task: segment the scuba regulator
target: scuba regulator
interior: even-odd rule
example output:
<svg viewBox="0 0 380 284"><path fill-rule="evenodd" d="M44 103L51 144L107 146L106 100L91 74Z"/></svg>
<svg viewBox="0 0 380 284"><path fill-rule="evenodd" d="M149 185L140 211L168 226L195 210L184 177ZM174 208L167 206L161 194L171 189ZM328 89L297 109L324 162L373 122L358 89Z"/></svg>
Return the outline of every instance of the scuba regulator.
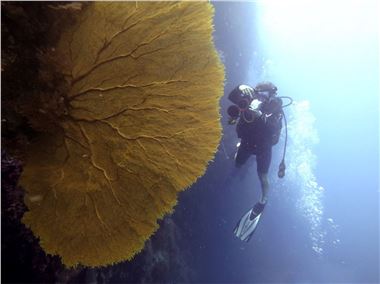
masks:
<svg viewBox="0 0 380 284"><path fill-rule="evenodd" d="M228 124L233 125L240 119L244 119L245 122L252 123L257 118L261 117L263 113L271 115L269 114L276 112L280 112L284 118L285 128L285 140L282 160L279 166L278 173L278 178L283 178L285 175L285 157L287 142L287 122L283 108L291 105L293 101L292 98L284 96L277 97L277 87L270 82L263 82L256 85L255 88L245 85L239 85L229 94L228 99L234 104L228 107L227 112L229 116ZM289 103L285 105L282 105L282 99L288 99ZM262 107L262 102L266 102L265 107Z"/></svg>

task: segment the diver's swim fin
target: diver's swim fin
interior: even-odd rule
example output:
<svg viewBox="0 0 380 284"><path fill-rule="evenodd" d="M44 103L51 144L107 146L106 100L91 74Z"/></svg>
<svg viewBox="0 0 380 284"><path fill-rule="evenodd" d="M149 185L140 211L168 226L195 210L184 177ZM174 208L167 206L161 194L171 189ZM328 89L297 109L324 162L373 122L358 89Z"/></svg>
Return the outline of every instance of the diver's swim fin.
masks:
<svg viewBox="0 0 380 284"><path fill-rule="evenodd" d="M253 208L243 215L243 216L238 222L234 230L234 231L235 236L244 241L248 242L255 231L259 222L262 213L258 214L256 217L251 220L250 218Z"/></svg>

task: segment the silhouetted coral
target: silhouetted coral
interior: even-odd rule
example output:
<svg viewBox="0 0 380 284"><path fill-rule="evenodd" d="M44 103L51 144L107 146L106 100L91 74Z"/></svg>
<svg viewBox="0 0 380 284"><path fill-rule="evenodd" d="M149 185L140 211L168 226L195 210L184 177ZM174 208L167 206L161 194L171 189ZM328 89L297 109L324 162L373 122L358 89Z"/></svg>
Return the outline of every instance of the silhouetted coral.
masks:
<svg viewBox="0 0 380 284"><path fill-rule="evenodd" d="M223 91L223 69L212 41L212 6L205 2L95 2L83 7L69 6L77 13L63 31L56 47L43 48L34 67L38 74L33 73L37 88L20 99L14 112L21 115L33 133L26 140L26 160L20 182L26 190L25 202L29 210L22 219L41 240L40 244L47 253L60 255L67 266L74 266L79 263L90 266L101 266L130 259L143 248L145 242L158 228L157 220L170 213L176 203L177 193L191 185L205 171L207 164L214 156L221 134L218 104ZM55 11L68 7L60 4L49 8Z"/></svg>

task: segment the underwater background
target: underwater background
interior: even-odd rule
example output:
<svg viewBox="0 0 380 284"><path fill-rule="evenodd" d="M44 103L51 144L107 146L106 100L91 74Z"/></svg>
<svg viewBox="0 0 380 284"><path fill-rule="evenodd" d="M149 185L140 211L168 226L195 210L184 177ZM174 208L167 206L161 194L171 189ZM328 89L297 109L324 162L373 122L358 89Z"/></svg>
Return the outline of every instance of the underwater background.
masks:
<svg viewBox="0 0 380 284"><path fill-rule="evenodd" d="M379 283L379 46L378 3L374 1L323 1L212 2L215 8L214 27L214 41L226 70L225 93L220 105L223 136L217 154L204 175L189 189L181 193L173 214L162 220L160 229L147 243L145 249L131 261L100 269L79 268L65 272L54 258L45 268L33 266L40 256L36 256L22 245L2 248L2 282L25 282L150 283L154 282L235 283L239 282L256 283ZM253 85L265 79L277 85L279 95L293 97L294 103L285 109L288 123L288 145L285 159L287 167L286 175L282 180L276 177L283 150L284 136L274 148L270 172L271 190L267 207L256 232L248 244L233 237L232 231L239 218L258 200L260 193L255 161L252 157L242 169L235 170L233 159L238 141L234 126L228 125L226 111L230 103L227 98L228 93L239 84ZM3 176L8 164L19 166L2 152L2 182L14 183L15 175ZM2 230L2 245L10 242L14 232Z"/></svg>
<svg viewBox="0 0 380 284"><path fill-rule="evenodd" d="M259 198L259 187L254 159L236 173L233 168L234 147L238 141L233 127L226 123L226 108L230 103L224 96L221 107L224 136L215 161L201 180L183 195L173 217L179 225L185 217L191 220L191 245L197 282L251 282L330 283L334 282L355 283L379 283L379 88L378 3L369 1L259 1L247 3L231 3L215 2L215 41L224 61L227 74L225 89L226 94L239 84L253 85L265 79L277 84L279 95L292 97L296 103L287 108L289 142L286 155L287 175L280 181L276 175L282 153L283 141L274 147L271 169L271 191L267 208L257 230L248 244L233 238L232 231L236 222Z"/></svg>

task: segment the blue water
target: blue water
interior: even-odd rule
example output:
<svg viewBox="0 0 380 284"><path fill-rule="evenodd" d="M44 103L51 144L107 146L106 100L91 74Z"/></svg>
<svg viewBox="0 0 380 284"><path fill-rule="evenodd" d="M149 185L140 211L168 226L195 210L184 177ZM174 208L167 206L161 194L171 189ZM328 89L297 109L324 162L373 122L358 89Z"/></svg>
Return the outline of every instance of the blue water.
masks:
<svg viewBox="0 0 380 284"><path fill-rule="evenodd" d="M257 2L213 2L215 9L215 42L226 68L225 95L220 102L224 135L215 159L210 165L205 175L191 188L181 194L179 203L173 216L181 234L181 249L191 270L193 282L225 282L330 283L334 282L355 283L379 283L379 70L378 5L376 1L268 1ZM234 169L233 157L237 140L234 127L227 124L226 109L230 104L226 96L236 85L244 83L254 85L262 80L269 80L277 85L280 95L293 97L295 103L286 109L289 126L289 142L286 156L287 174L281 181L276 175L283 148L283 137L275 147L270 171L271 187L269 202L257 231L248 244L233 237L232 231L237 221L259 198L260 190L254 157L239 172Z"/></svg>

